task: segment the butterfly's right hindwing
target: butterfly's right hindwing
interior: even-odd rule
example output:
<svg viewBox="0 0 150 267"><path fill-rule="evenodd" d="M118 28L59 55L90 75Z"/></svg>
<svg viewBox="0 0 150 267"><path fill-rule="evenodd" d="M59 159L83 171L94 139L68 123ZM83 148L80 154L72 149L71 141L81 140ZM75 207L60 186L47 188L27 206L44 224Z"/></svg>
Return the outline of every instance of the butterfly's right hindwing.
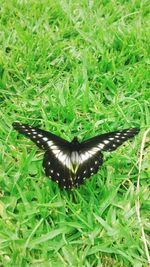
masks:
<svg viewBox="0 0 150 267"><path fill-rule="evenodd" d="M93 175L97 173L99 168L103 163L103 156L101 152L99 151L93 155L89 154L89 159L87 155L87 159L83 160L80 164L76 174L76 179L75 184L78 185L82 184L86 178L90 178ZM81 154L82 156L82 152L80 152L80 156L82 160ZM88 153L87 151L86 153Z"/></svg>

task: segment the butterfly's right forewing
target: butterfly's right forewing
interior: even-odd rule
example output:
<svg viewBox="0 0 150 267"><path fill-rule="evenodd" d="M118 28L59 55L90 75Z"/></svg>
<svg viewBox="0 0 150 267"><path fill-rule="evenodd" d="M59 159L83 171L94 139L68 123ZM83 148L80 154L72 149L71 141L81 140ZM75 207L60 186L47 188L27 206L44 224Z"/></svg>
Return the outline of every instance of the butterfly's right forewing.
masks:
<svg viewBox="0 0 150 267"><path fill-rule="evenodd" d="M84 150L88 149L90 151L98 150L101 151L111 151L115 150L126 141L136 135L139 131L139 129L135 128L131 128L129 129L125 129L121 131L112 132L100 135L87 140L81 143L81 146L83 150L86 149Z"/></svg>

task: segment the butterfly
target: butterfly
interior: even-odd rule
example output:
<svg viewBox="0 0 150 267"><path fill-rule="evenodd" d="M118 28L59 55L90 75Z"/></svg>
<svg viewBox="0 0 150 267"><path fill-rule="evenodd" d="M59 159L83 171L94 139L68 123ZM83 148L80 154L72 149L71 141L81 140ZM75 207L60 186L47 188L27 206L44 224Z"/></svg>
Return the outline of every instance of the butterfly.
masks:
<svg viewBox="0 0 150 267"><path fill-rule="evenodd" d="M82 142L79 142L77 136L70 142L67 141L51 133L26 124L22 124L14 121L13 126L15 130L31 139L38 147L46 151L44 155L43 163L43 167L45 171L45 174L58 184L60 188L70 189L75 186L78 186L83 183L85 179L97 173L99 168L103 162L103 151L112 151L114 150L127 140L138 134L139 130L138 128L131 128L112 132L99 135Z"/></svg>

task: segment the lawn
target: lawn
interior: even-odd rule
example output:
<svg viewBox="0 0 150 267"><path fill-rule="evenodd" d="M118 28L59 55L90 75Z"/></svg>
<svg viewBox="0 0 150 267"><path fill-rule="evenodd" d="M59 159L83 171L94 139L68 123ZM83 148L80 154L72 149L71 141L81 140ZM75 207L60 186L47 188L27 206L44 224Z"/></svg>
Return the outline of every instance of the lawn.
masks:
<svg viewBox="0 0 150 267"><path fill-rule="evenodd" d="M148 145L148 133L143 154L140 178L140 187L137 191L137 184L139 168L140 148L144 132L150 127L150 92L149 88L150 64L148 57L150 49L150 8L149 1L100 1L96 0L58 1L1 0L0 15L0 142L1 149L0 158L0 267L58 267L62 266L81 267L129 267L148 267L147 255L142 236L142 228L148 241L149 228L148 216L150 211L148 181L150 177L150 153ZM111 153L104 153L105 160L98 173L79 187L70 192L59 189L58 185L46 177L42 168L43 152L31 141L15 131L12 127L13 121L18 121L42 128L70 141L76 134L81 141L102 133L138 126L141 130L138 135ZM140 202L140 223L137 210L138 198Z"/></svg>

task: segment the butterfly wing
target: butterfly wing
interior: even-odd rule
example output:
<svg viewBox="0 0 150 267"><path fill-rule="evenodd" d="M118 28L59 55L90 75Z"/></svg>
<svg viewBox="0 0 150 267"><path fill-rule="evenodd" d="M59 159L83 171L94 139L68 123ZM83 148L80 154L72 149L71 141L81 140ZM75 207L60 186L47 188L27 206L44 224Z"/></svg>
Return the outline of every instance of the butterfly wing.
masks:
<svg viewBox="0 0 150 267"><path fill-rule="evenodd" d="M131 138L138 134L139 130L138 128L131 128L129 129L125 129L121 131L117 131L104 134L94 137L85 141L81 143L81 147L83 151L87 151L93 153L93 155L95 150L95 153L100 150L101 151L112 151L116 149L126 141Z"/></svg>
<svg viewBox="0 0 150 267"><path fill-rule="evenodd" d="M135 128L130 128L132 129L125 129L121 131L117 131L100 135L85 141L81 143L79 154L80 156L80 164L76 174L76 183L77 185L83 183L84 180L92 175L97 173L99 168L99 166L101 166L103 162L103 156L101 152L102 151L112 151L116 149L124 142L129 139L131 138L139 132L139 129Z"/></svg>
<svg viewBox="0 0 150 267"><path fill-rule="evenodd" d="M97 173L100 166L102 165L103 161L103 156L101 152L99 151L95 152L97 153L92 154L87 151L86 152L80 151L80 157L81 161L79 167L77 171L75 180L74 184L78 186L79 185L83 183L86 178L90 178L93 175ZM86 159L85 157L86 155Z"/></svg>
<svg viewBox="0 0 150 267"><path fill-rule="evenodd" d="M37 128L38 127L33 127L29 125L25 124L20 124L22 123L15 122L13 125L14 129L18 131L19 133L23 134L34 142L40 148L48 150L56 150L56 148L60 147L65 149L70 143L67 141L51 133Z"/></svg>
<svg viewBox="0 0 150 267"><path fill-rule="evenodd" d="M28 124L13 123L13 126L18 132L23 134L29 138L40 148L47 150L44 156L43 165L46 175L46 176L51 177L53 181L56 181L61 188L71 188L73 184L74 179L74 173L71 172L71 168L70 147L70 143L67 141L53 134L43 130L27 125Z"/></svg>
<svg viewBox="0 0 150 267"><path fill-rule="evenodd" d="M43 167L45 171L46 176L47 176L57 183L61 189L62 188L68 189L70 188L74 185L75 175L71 170L71 166L70 155L65 153L64 156L64 161L61 161L60 158L53 154L52 151L46 151L43 162Z"/></svg>
<svg viewBox="0 0 150 267"><path fill-rule="evenodd" d="M75 186L78 186L83 183L85 179L96 173L97 173L99 166L102 165L103 160L103 156L101 152L96 153L92 158L83 162L79 154L80 161L79 166L76 171L77 172L72 172L71 164L72 164L70 155L65 154L64 161L60 161L59 157L54 156L52 152L51 151L47 151L44 156L43 165L43 167L45 171L46 176L50 177L53 181L57 182L60 188L65 188L69 189Z"/></svg>

